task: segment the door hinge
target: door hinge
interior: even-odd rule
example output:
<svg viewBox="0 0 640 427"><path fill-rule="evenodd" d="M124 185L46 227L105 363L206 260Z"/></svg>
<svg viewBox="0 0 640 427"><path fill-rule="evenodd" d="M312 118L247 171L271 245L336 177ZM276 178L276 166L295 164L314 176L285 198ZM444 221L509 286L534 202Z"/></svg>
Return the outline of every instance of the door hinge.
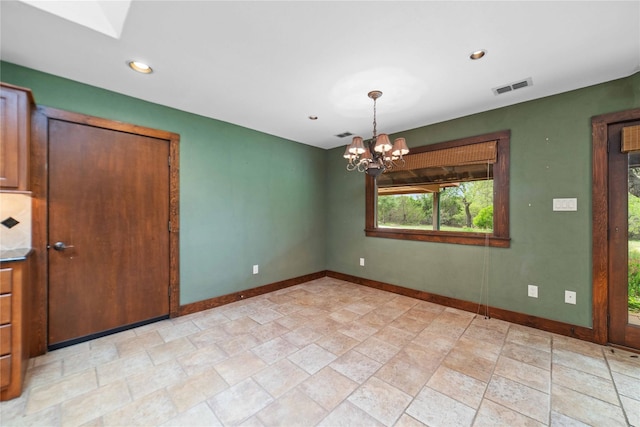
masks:
<svg viewBox="0 0 640 427"><path fill-rule="evenodd" d="M171 167L171 156L169 156L168 159L168 166Z"/></svg>
<svg viewBox="0 0 640 427"><path fill-rule="evenodd" d="M607 153L611 152L610 151L610 141L611 140L607 139Z"/></svg>
<svg viewBox="0 0 640 427"><path fill-rule="evenodd" d="M169 221L168 225L168 229L170 233L172 230L172 226L171 221Z"/></svg>
<svg viewBox="0 0 640 427"><path fill-rule="evenodd" d="M607 314L607 328L611 327L610 326L610 314Z"/></svg>

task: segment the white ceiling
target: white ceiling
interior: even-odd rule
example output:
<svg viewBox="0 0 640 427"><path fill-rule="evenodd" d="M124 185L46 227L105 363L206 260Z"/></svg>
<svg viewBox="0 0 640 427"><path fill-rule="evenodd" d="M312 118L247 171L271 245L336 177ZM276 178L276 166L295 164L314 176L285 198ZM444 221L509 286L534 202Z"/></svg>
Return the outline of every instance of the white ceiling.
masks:
<svg viewBox="0 0 640 427"><path fill-rule="evenodd" d="M392 133L625 77L640 71L640 1L497 1L382 1L277 1L164 1L22 2L1 0L0 5L0 56L2 60L200 115L222 120L313 146L331 148L350 143L350 138L339 139L334 135L347 131L369 138L372 131L372 102L365 94L376 88L385 94L377 102L378 132ZM491 89L530 78L534 85L498 96ZM146 62L155 69L152 75L136 74L125 65L130 58ZM478 62L469 60L470 52L485 48L488 54ZM317 121L308 120L309 115L319 116Z"/></svg>

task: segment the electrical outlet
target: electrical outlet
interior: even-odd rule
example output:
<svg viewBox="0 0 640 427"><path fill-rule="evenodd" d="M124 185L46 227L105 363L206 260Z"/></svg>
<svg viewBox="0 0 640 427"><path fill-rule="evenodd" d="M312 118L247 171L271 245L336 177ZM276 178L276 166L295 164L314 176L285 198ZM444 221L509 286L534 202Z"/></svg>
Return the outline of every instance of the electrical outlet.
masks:
<svg viewBox="0 0 640 427"><path fill-rule="evenodd" d="M534 285L528 285L528 296L534 298L538 298L538 286Z"/></svg>
<svg viewBox="0 0 640 427"><path fill-rule="evenodd" d="M365 266L365 258L360 258L360 266Z"/></svg>
<svg viewBox="0 0 640 427"><path fill-rule="evenodd" d="M255 275L259 273L259 265L253 265L253 274Z"/></svg>
<svg viewBox="0 0 640 427"><path fill-rule="evenodd" d="M565 290L565 303L570 304L576 304L576 293L575 291L571 291Z"/></svg>

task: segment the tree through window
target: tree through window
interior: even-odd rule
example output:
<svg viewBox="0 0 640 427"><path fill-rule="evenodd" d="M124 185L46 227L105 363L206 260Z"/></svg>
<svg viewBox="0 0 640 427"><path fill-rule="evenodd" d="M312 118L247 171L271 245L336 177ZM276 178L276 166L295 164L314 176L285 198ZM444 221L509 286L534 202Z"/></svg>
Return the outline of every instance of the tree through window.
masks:
<svg viewBox="0 0 640 427"><path fill-rule="evenodd" d="M496 133L415 148L405 158L405 164L388 171L374 179L367 176L367 205L366 232L367 236L455 243L509 247L508 199L509 169L509 131Z"/></svg>

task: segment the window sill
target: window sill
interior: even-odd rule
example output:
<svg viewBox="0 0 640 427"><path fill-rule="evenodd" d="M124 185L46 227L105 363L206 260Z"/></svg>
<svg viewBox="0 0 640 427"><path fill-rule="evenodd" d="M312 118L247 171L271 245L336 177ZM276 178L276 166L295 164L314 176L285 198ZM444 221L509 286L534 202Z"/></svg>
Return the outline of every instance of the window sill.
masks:
<svg viewBox="0 0 640 427"><path fill-rule="evenodd" d="M439 231L408 230L400 229L383 229L377 228L375 229L365 229L365 236L370 237L388 238L395 239L457 244L483 246L487 245L491 247L510 248L510 238L493 236L482 233L463 233Z"/></svg>

